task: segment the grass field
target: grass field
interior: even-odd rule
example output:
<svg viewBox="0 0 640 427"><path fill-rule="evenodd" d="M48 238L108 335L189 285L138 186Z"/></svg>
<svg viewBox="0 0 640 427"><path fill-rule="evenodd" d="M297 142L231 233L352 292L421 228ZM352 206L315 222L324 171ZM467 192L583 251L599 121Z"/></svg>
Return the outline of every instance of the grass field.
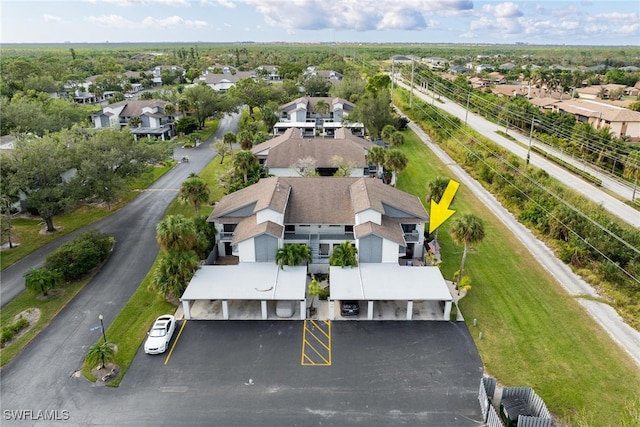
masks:
<svg viewBox="0 0 640 427"><path fill-rule="evenodd" d="M473 248L465 265L465 274L471 277L473 287L459 305L479 349L486 371L505 386L532 386L554 414L570 425L611 426L634 425L630 415L624 415L628 405L638 405L637 398L640 394L640 371L628 355L599 327L574 298L570 297L534 259L505 226L463 186L458 190L453 207L459 213L472 212L481 217L485 223L486 236L482 243ZM453 178L439 161L412 132L405 131L405 143L401 148L410 160L408 166L399 176L398 187L421 198L424 203L426 183L438 176ZM443 261L442 272L449 279L459 266L463 248L452 243L448 235L449 221L439 229ZM473 319L477 319L477 327L473 327Z"/></svg>

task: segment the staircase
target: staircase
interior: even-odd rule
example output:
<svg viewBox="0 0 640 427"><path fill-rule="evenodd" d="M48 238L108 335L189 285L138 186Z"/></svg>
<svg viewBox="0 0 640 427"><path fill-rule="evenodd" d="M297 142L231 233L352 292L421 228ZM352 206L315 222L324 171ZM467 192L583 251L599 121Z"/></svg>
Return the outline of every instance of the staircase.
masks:
<svg viewBox="0 0 640 427"><path fill-rule="evenodd" d="M319 251L319 235L317 234L313 234L309 236L309 245L311 249L311 257L313 261L317 260L320 258Z"/></svg>

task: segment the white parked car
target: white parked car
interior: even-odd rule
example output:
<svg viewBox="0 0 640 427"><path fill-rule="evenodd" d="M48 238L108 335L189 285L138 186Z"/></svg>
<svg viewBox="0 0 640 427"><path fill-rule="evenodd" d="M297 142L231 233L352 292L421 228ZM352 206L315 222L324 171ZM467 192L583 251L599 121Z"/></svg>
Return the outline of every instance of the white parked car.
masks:
<svg viewBox="0 0 640 427"><path fill-rule="evenodd" d="M147 338L144 345L144 351L148 354L156 354L163 353L168 349L170 341L175 330L176 321L174 315L164 315L157 318L148 334Z"/></svg>

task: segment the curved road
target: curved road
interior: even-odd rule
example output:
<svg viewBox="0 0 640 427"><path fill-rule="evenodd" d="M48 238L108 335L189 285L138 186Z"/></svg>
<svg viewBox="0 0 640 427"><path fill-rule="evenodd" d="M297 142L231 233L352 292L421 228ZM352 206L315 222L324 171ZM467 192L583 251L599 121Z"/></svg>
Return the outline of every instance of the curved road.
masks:
<svg viewBox="0 0 640 427"><path fill-rule="evenodd" d="M554 163L532 151L529 161L532 165L545 170L552 176L579 193L598 204L627 223L636 227L640 227L640 212L599 188L587 182ZM497 124L488 121L482 117L467 111L465 108L446 98L441 97L437 107L464 121L466 116L468 125L497 144L521 158L526 160L528 138L513 131L510 135L520 141L517 143L496 133L499 128ZM602 187L606 188L627 200L631 200L632 189L609 177L589 168L588 172L602 179ZM414 89L414 95L426 102L433 101L431 97L419 90ZM396 80L397 84L405 89L410 91L410 87L401 81ZM575 159L567 158L568 162L575 164ZM580 164L576 166L586 170L587 166ZM552 152L549 148L545 147L545 151ZM559 156L559 152L553 154Z"/></svg>
<svg viewBox="0 0 640 427"><path fill-rule="evenodd" d="M74 233L74 235L93 227L115 238L116 243L111 257L94 278L23 351L20 355L2 369L0 401L3 410L37 409L42 410L70 410L78 414L99 404L87 394L86 385L79 389L77 380L69 387L70 376L81 367L88 347L98 339L101 330L90 330L100 325L98 317L101 313L107 326L115 318L145 277L157 256L158 248L155 238L155 225L163 218L166 208L177 195L181 184L192 172L198 173L216 156L210 144L215 137L221 138L224 133L237 130L237 115L222 118L215 136L193 150L177 149L175 155L178 159L188 152L190 163L180 163L155 183L120 210L94 224ZM67 236L45 246L2 272L2 296L4 304L24 289L23 273L30 268L43 265L45 255L73 236Z"/></svg>

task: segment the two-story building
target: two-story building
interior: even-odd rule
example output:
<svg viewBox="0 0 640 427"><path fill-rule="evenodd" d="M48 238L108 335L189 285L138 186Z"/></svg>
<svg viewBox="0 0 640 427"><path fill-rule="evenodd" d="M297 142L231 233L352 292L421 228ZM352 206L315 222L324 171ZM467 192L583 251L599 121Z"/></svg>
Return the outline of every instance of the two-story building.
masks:
<svg viewBox="0 0 640 427"><path fill-rule="evenodd" d="M369 176L370 168L366 158L368 152L375 144L352 134L351 130L344 128L337 129L332 137L304 137L302 129L290 128L282 134L253 147L252 151L270 175L279 176L299 176L301 171L295 169L301 159L312 159L317 173L321 176L333 176L341 165L348 165L352 177Z"/></svg>
<svg viewBox="0 0 640 427"><path fill-rule="evenodd" d="M282 134L286 129L291 128L301 129L304 136L311 137L318 135L326 135L330 136L334 135L336 129L346 127L350 129L354 135L360 136L364 136L364 124L357 122L352 122L348 120L349 113L353 111L355 105L347 100L341 98L321 97L302 97L281 106L278 108L279 120L274 127L274 135Z"/></svg>
<svg viewBox="0 0 640 427"><path fill-rule="evenodd" d="M199 268L182 297L185 318L190 318L192 305L197 301L222 301L223 319L231 319L230 308L235 300L260 300L262 319L267 319L273 311L275 302L285 300L300 303L300 318L306 318L306 280L309 273L328 273L330 282L329 319L335 315L334 302L345 300L357 300L365 303L364 311L368 319L374 319L374 302L379 306L387 301L399 301L407 304L406 319L412 319L414 301L434 301L440 303L440 318L448 320L453 299L437 266L412 266L406 259L422 260L424 246L424 229L428 216L420 200L416 197L384 184L376 178L328 177L269 177L251 186L225 196L216 205L208 220L213 223L217 231L216 252L223 257L233 256L238 258L238 265L206 265ZM305 244L311 248L311 262L306 266L278 268L275 262L276 251L286 244ZM357 249L358 267L329 267L329 260L335 247L344 242L352 242Z"/></svg>
<svg viewBox="0 0 640 427"><path fill-rule="evenodd" d="M169 102L154 100L126 100L105 106L100 112L92 114L91 118L95 128L121 128L130 124L131 119L135 117L140 120L140 125L131 127L131 131L134 135L136 139L149 136L159 138L163 140L170 138L175 135L174 126L176 116L165 114L164 108Z"/></svg>

